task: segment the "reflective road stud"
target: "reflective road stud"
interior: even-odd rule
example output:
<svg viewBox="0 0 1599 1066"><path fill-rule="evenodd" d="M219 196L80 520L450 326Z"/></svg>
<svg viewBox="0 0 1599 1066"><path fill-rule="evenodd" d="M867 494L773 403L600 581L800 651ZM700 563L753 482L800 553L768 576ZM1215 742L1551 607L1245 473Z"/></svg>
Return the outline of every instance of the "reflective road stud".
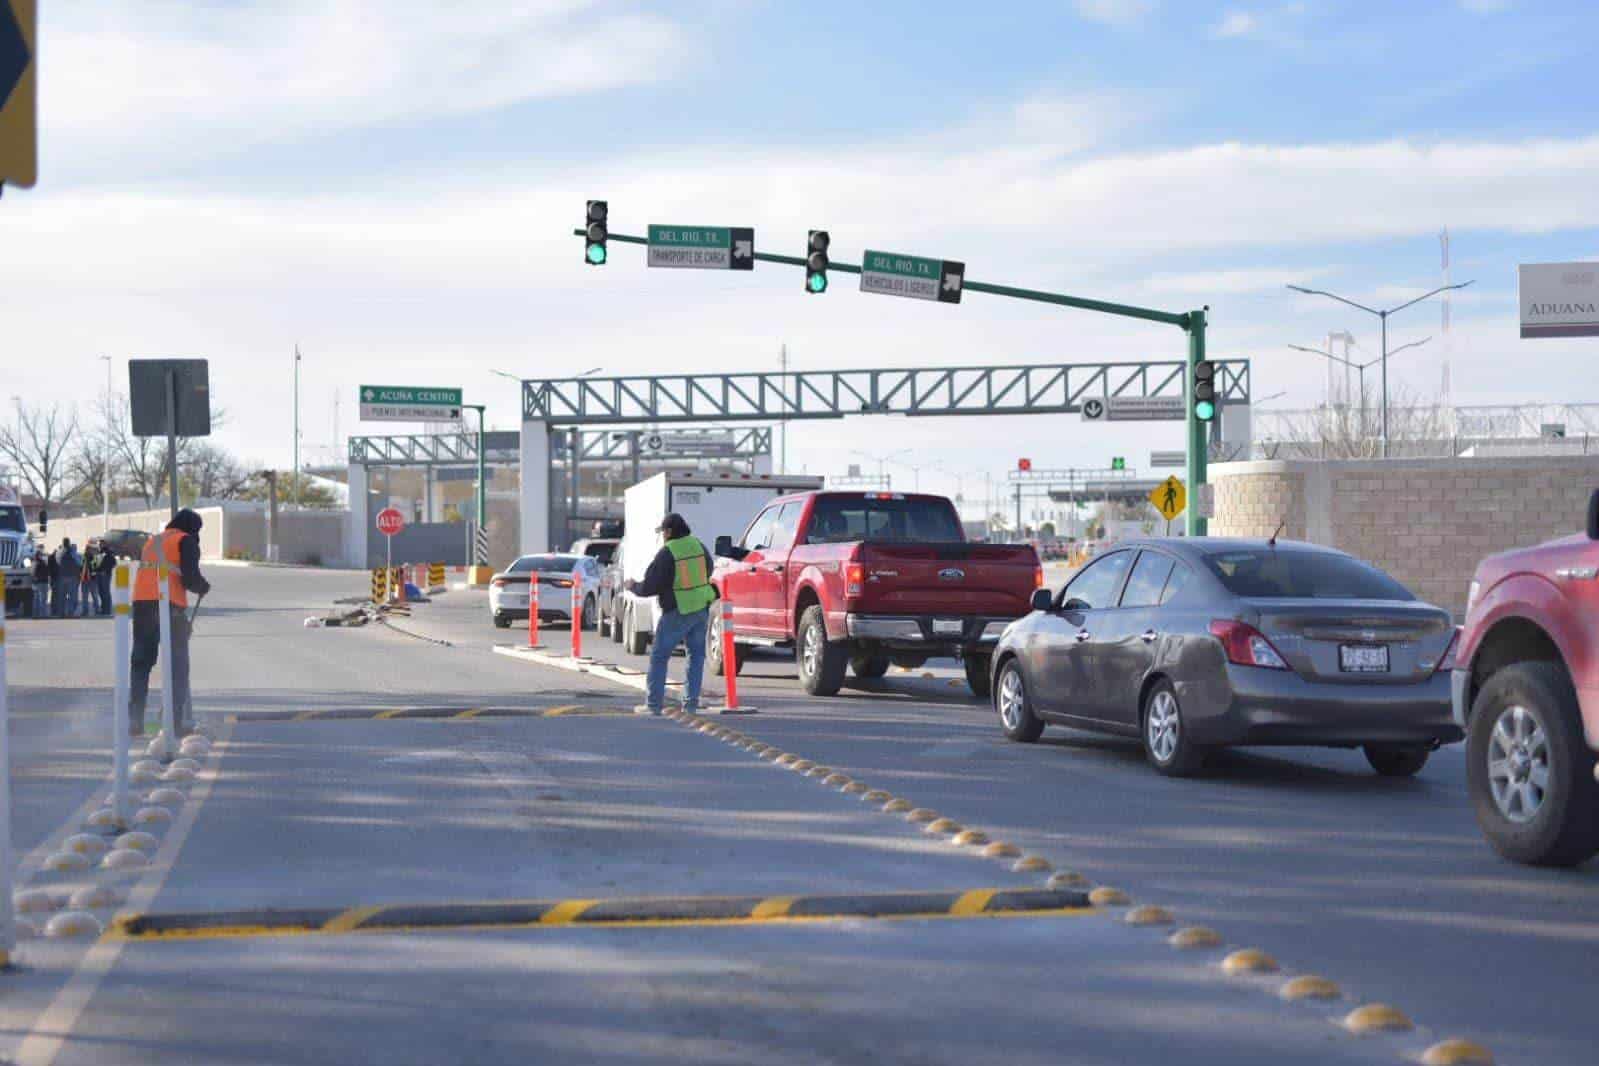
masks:
<svg viewBox="0 0 1599 1066"><path fill-rule="evenodd" d="M114 618L115 685L113 707L113 772L112 810L117 826L126 827L131 813L128 802L130 729L129 712L131 673L131 608L130 565L126 562L117 564L114 574L112 594Z"/></svg>
<svg viewBox="0 0 1599 1066"><path fill-rule="evenodd" d="M168 585L170 569L165 560L163 548L157 567L159 634L159 652L162 680L162 714L161 759L171 759L175 750L174 738L175 734L174 677L172 657L172 631L170 591Z"/></svg>
<svg viewBox="0 0 1599 1066"><path fill-rule="evenodd" d="M13 904L13 885L10 799L11 795L10 766L11 745L8 740L0 754L0 966L8 966L17 941ZM0 609L0 739L9 738L8 683L6 673L6 633L4 611Z"/></svg>

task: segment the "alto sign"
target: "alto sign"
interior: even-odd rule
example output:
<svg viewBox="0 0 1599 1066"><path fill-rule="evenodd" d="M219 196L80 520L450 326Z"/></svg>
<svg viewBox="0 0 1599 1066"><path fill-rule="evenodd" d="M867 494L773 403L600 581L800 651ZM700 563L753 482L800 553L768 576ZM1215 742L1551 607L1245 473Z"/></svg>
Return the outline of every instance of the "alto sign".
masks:
<svg viewBox="0 0 1599 1066"><path fill-rule="evenodd" d="M402 512L392 507L388 507L381 510L376 517L376 526L379 532L387 537L392 537L400 533L403 529L405 524Z"/></svg>
<svg viewBox="0 0 1599 1066"><path fill-rule="evenodd" d="M1599 336L1599 262L1575 262L1571 263L1523 264L1519 267L1520 338Z"/></svg>

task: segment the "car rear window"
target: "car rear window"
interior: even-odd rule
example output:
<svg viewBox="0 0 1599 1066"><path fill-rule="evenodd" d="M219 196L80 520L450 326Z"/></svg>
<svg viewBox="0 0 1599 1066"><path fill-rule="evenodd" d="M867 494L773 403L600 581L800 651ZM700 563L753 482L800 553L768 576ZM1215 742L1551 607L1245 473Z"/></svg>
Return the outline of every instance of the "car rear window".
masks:
<svg viewBox="0 0 1599 1066"><path fill-rule="evenodd" d="M596 559L603 564L608 564L612 562L617 546L613 543L592 543L584 546L585 554Z"/></svg>
<svg viewBox="0 0 1599 1066"><path fill-rule="evenodd" d="M1359 599L1413 601L1415 597L1401 584L1375 567L1338 553L1288 549L1261 548L1231 550L1209 554L1204 557L1206 564L1230 592L1241 597L1264 598Z"/></svg>
<svg viewBox="0 0 1599 1066"><path fill-rule="evenodd" d="M515 561L508 572L515 573L523 573L535 570L542 572L556 572L568 574L572 571L582 557L574 555L557 555L553 556L523 557Z"/></svg>
<svg viewBox="0 0 1599 1066"><path fill-rule="evenodd" d="M932 542L961 542L964 537L952 505L941 499L880 495L824 495L816 499L806 540L813 544L842 543L862 540L905 543Z"/></svg>

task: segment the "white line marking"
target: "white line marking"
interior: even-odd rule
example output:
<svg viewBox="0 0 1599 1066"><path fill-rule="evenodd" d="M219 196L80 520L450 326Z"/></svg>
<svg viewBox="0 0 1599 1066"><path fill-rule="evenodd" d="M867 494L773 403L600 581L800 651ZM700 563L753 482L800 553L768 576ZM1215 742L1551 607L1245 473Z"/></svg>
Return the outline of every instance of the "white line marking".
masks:
<svg viewBox="0 0 1599 1066"><path fill-rule="evenodd" d="M126 941L102 938L92 945L51 1003L34 1021L15 1056L16 1066L51 1066L106 975L118 961ZM234 722L226 720L212 745L213 764L200 774L197 783L152 861L151 869L130 892L127 902L112 919L149 911L171 870L220 769Z"/></svg>

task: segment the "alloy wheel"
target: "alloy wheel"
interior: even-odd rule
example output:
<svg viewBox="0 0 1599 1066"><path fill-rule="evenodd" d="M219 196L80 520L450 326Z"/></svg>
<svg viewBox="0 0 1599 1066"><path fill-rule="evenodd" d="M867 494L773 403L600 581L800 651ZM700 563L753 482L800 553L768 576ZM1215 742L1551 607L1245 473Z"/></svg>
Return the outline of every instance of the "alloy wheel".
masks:
<svg viewBox="0 0 1599 1066"><path fill-rule="evenodd" d="M1163 689L1155 694L1151 702L1146 725L1146 731L1150 750L1161 763L1168 762L1176 752L1179 739L1180 720L1176 702L1171 693Z"/></svg>
<svg viewBox="0 0 1599 1066"><path fill-rule="evenodd" d="M802 649L803 665L808 676L814 677L819 674L821 666L821 642L815 626L806 630Z"/></svg>
<svg viewBox="0 0 1599 1066"><path fill-rule="evenodd" d="M1549 788L1550 756L1547 737L1538 719L1522 705L1516 703L1502 711L1491 733L1487 752L1489 784L1496 807L1507 820L1517 824L1524 824L1534 819L1541 808Z"/></svg>
<svg viewBox="0 0 1599 1066"><path fill-rule="evenodd" d="M1025 698L1023 683L1019 671L1013 667L1006 670L1001 680L998 696L998 708L1002 723L1007 730L1018 731L1021 725Z"/></svg>

